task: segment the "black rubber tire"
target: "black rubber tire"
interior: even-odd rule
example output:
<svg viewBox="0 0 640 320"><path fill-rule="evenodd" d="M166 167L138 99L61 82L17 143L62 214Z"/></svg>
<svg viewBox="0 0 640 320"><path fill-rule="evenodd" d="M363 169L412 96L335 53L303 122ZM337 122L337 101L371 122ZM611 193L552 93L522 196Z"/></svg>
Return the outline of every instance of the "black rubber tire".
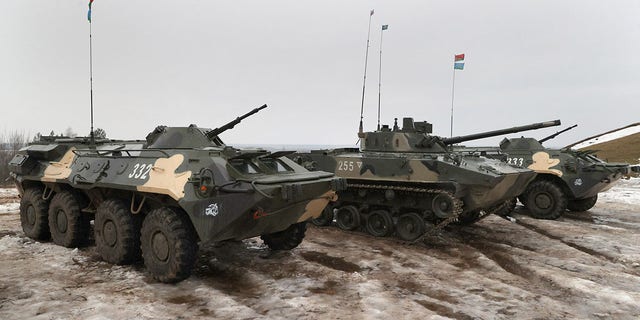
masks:
<svg viewBox="0 0 640 320"><path fill-rule="evenodd" d="M125 201L118 199L110 199L101 203L98 207L95 215L94 228L94 232L96 247L103 260L111 263L120 265L133 263L141 259L140 239L141 215L133 215Z"/></svg>
<svg viewBox="0 0 640 320"><path fill-rule="evenodd" d="M24 193L20 202L20 218L23 231L27 237L37 240L48 240L50 237L48 217L48 201L43 199L43 191L39 188L28 188Z"/></svg>
<svg viewBox="0 0 640 320"><path fill-rule="evenodd" d="M531 183L528 187L526 193L526 206L532 217L540 219L547 219L551 220L559 218L566 209L567 207L567 198L560 187L551 181L541 180Z"/></svg>
<svg viewBox="0 0 640 320"><path fill-rule="evenodd" d="M598 198L597 194L593 196L588 198L580 199L569 200L568 202L567 209L571 211L578 212L582 212L586 211L590 209L596 204Z"/></svg>
<svg viewBox="0 0 640 320"><path fill-rule="evenodd" d="M419 238L426 232L426 228L424 220L421 216L415 213L405 213L399 217L396 223L396 233L399 238L403 240L409 241L413 241Z"/></svg>
<svg viewBox="0 0 640 320"><path fill-rule="evenodd" d="M88 215L81 212L83 202L79 196L69 191L63 191L54 195L50 203L48 213L49 227L52 239L54 243L64 247L73 248L83 246L88 242L90 226L90 219Z"/></svg>
<svg viewBox="0 0 640 320"><path fill-rule="evenodd" d="M454 203L453 205L452 199L444 194L438 194L433 198L431 208L433 212L437 217L442 219L447 218L451 216L454 208Z"/></svg>
<svg viewBox="0 0 640 320"><path fill-rule="evenodd" d="M334 217L333 206L331 205L327 205L323 210L320 216L311 220L311 223L317 226L326 226L330 225L333 221Z"/></svg>
<svg viewBox="0 0 640 320"><path fill-rule="evenodd" d="M336 213L336 223L338 227L344 230L354 230L360 226L360 215L358 210L355 206L351 205L347 205L338 209Z"/></svg>
<svg viewBox="0 0 640 320"><path fill-rule="evenodd" d="M307 227L307 221L291 225L286 229L282 231L270 234L264 235L260 237L268 247L272 250L290 250L296 248L303 241Z"/></svg>
<svg viewBox="0 0 640 320"><path fill-rule="evenodd" d="M174 283L188 278L191 274L197 258L198 245L195 231L185 214L180 214L172 208L163 207L152 210L144 219L141 230L141 250L145 266L154 278L161 282L168 283Z"/></svg>
<svg viewBox="0 0 640 320"><path fill-rule="evenodd" d="M366 225L366 229L368 233L374 236L379 237L384 237L389 235L393 232L394 228L393 220L390 213L385 210L377 210L370 212L367 218Z"/></svg>

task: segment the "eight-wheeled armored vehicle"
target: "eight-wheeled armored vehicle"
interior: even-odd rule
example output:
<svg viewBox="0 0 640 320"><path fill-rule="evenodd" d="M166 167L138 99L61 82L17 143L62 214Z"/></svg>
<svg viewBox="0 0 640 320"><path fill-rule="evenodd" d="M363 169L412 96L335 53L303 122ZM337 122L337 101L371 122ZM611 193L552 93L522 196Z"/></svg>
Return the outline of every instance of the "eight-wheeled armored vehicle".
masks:
<svg viewBox="0 0 640 320"><path fill-rule="evenodd" d="M363 229L375 236L386 236L394 234L402 240L414 241L422 237L429 227L440 228L452 222L467 224L474 222L487 214L501 210L513 199L522 193L527 184L535 177L535 172L507 164L498 160L450 151L449 145L465 141L468 137L445 138L431 135L432 125L425 121L416 122L411 118L404 118L402 128L398 127L397 120L392 129L386 125L374 132L361 132L361 149L349 148L326 150L317 150L291 155L295 160L309 169L333 172L338 176L347 179L347 189L339 192L339 201L328 207L320 218L313 220L314 224L322 225L331 223L334 219L338 227L346 230ZM539 126L549 126L547 122Z"/></svg>
<svg viewBox="0 0 640 320"><path fill-rule="evenodd" d="M335 199L335 191L343 187L344 181L326 172L310 172L286 157L287 152L270 153L264 150L241 150L225 145L218 135L267 106L263 105L221 127L211 130L192 125L188 127L158 127L142 141L93 140L89 138L47 138L22 149L9 163L12 176L21 195L20 212L22 226L26 235L34 239L53 239L54 243L67 247L76 247L87 243L90 236L90 220L94 219L94 233L97 250L104 260L117 264L126 264L143 258L145 266L156 279L163 282L177 282L189 276L196 259L198 242L207 243L260 236L269 247L276 250L294 248L303 240L307 220L319 216L328 202Z"/></svg>
<svg viewBox="0 0 640 320"><path fill-rule="evenodd" d="M625 163L607 163L596 157L593 152L573 150L569 148L552 149L544 147L542 143L554 138L558 135L574 127L570 127L539 140L525 137L503 139L498 147L463 148L458 146L455 150L476 153L484 156L503 159L511 164L536 171L538 175L518 197L520 201L528 210L533 217L544 219L558 219L567 209L571 211L585 211L593 207L597 201L598 193L608 190L618 180L629 172L629 165ZM517 133L519 130L510 130Z"/></svg>

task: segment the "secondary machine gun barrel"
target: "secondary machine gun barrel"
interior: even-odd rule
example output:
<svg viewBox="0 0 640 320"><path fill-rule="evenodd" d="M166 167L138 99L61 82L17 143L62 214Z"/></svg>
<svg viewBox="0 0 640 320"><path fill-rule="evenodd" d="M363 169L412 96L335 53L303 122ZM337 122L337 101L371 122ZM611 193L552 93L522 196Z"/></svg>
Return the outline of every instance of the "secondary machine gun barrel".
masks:
<svg viewBox="0 0 640 320"><path fill-rule="evenodd" d="M211 139L217 136L223 132L229 129L231 129L236 125L246 118L254 114L267 107L266 103L260 107L256 108L249 112L241 116L218 128L216 128L206 133L206 136L210 139Z"/></svg>
<svg viewBox="0 0 640 320"><path fill-rule="evenodd" d="M525 131L539 129L553 126L557 126L561 124L561 120L552 120L554 121L549 121L527 125L485 132L462 136L453 137L449 138L443 138L442 141L445 144L449 145L472 140L476 140L484 138L497 136Z"/></svg>
<svg viewBox="0 0 640 320"><path fill-rule="evenodd" d="M542 144L544 142L552 139L565 132L577 127L577 124L576 124L572 126L564 129L546 137L542 139L538 140L538 142Z"/></svg>

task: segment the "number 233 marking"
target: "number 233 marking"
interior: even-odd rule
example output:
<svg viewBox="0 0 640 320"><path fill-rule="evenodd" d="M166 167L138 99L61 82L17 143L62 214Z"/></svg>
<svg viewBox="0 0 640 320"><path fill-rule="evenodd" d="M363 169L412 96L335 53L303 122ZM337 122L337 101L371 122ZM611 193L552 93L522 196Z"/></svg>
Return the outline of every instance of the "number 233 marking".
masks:
<svg viewBox="0 0 640 320"><path fill-rule="evenodd" d="M136 163L133 168L132 172L127 176L130 178L139 179L143 180L146 179L149 172L152 169L153 165L151 164L144 164Z"/></svg>

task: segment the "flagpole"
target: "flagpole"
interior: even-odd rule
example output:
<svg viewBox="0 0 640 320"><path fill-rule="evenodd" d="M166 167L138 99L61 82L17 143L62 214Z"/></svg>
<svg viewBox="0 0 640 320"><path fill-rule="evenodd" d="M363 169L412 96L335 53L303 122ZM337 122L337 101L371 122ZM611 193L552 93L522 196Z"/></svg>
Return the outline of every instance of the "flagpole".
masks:
<svg viewBox="0 0 640 320"><path fill-rule="evenodd" d="M91 109L90 113L91 117L90 122L90 142L93 147L95 144L94 130L93 111L93 98L92 77L92 37L91 22L89 19L90 30L89 34L90 54L90 109Z"/></svg>
<svg viewBox="0 0 640 320"><path fill-rule="evenodd" d="M454 101L455 83L455 72L456 70L454 65L453 74L452 93L451 112L450 134L450 137L453 137L453 119L454 107Z"/></svg>
<svg viewBox="0 0 640 320"><path fill-rule="evenodd" d="M377 124L377 129L379 132L380 128L380 118L381 98L381 77L382 57L382 44L384 29L381 29L380 53L379 62L379 82L378 86L379 86L378 99L378 103Z"/></svg>
<svg viewBox="0 0 640 320"><path fill-rule="evenodd" d="M361 138L365 137L364 136L363 129L363 113L365 93L366 78L366 74L368 61L368 52L370 40L370 34L371 18L374 13L374 10L371 10L368 25L368 31L366 47L365 56L365 62L363 82L363 86L361 104L360 120L359 127L358 137Z"/></svg>

